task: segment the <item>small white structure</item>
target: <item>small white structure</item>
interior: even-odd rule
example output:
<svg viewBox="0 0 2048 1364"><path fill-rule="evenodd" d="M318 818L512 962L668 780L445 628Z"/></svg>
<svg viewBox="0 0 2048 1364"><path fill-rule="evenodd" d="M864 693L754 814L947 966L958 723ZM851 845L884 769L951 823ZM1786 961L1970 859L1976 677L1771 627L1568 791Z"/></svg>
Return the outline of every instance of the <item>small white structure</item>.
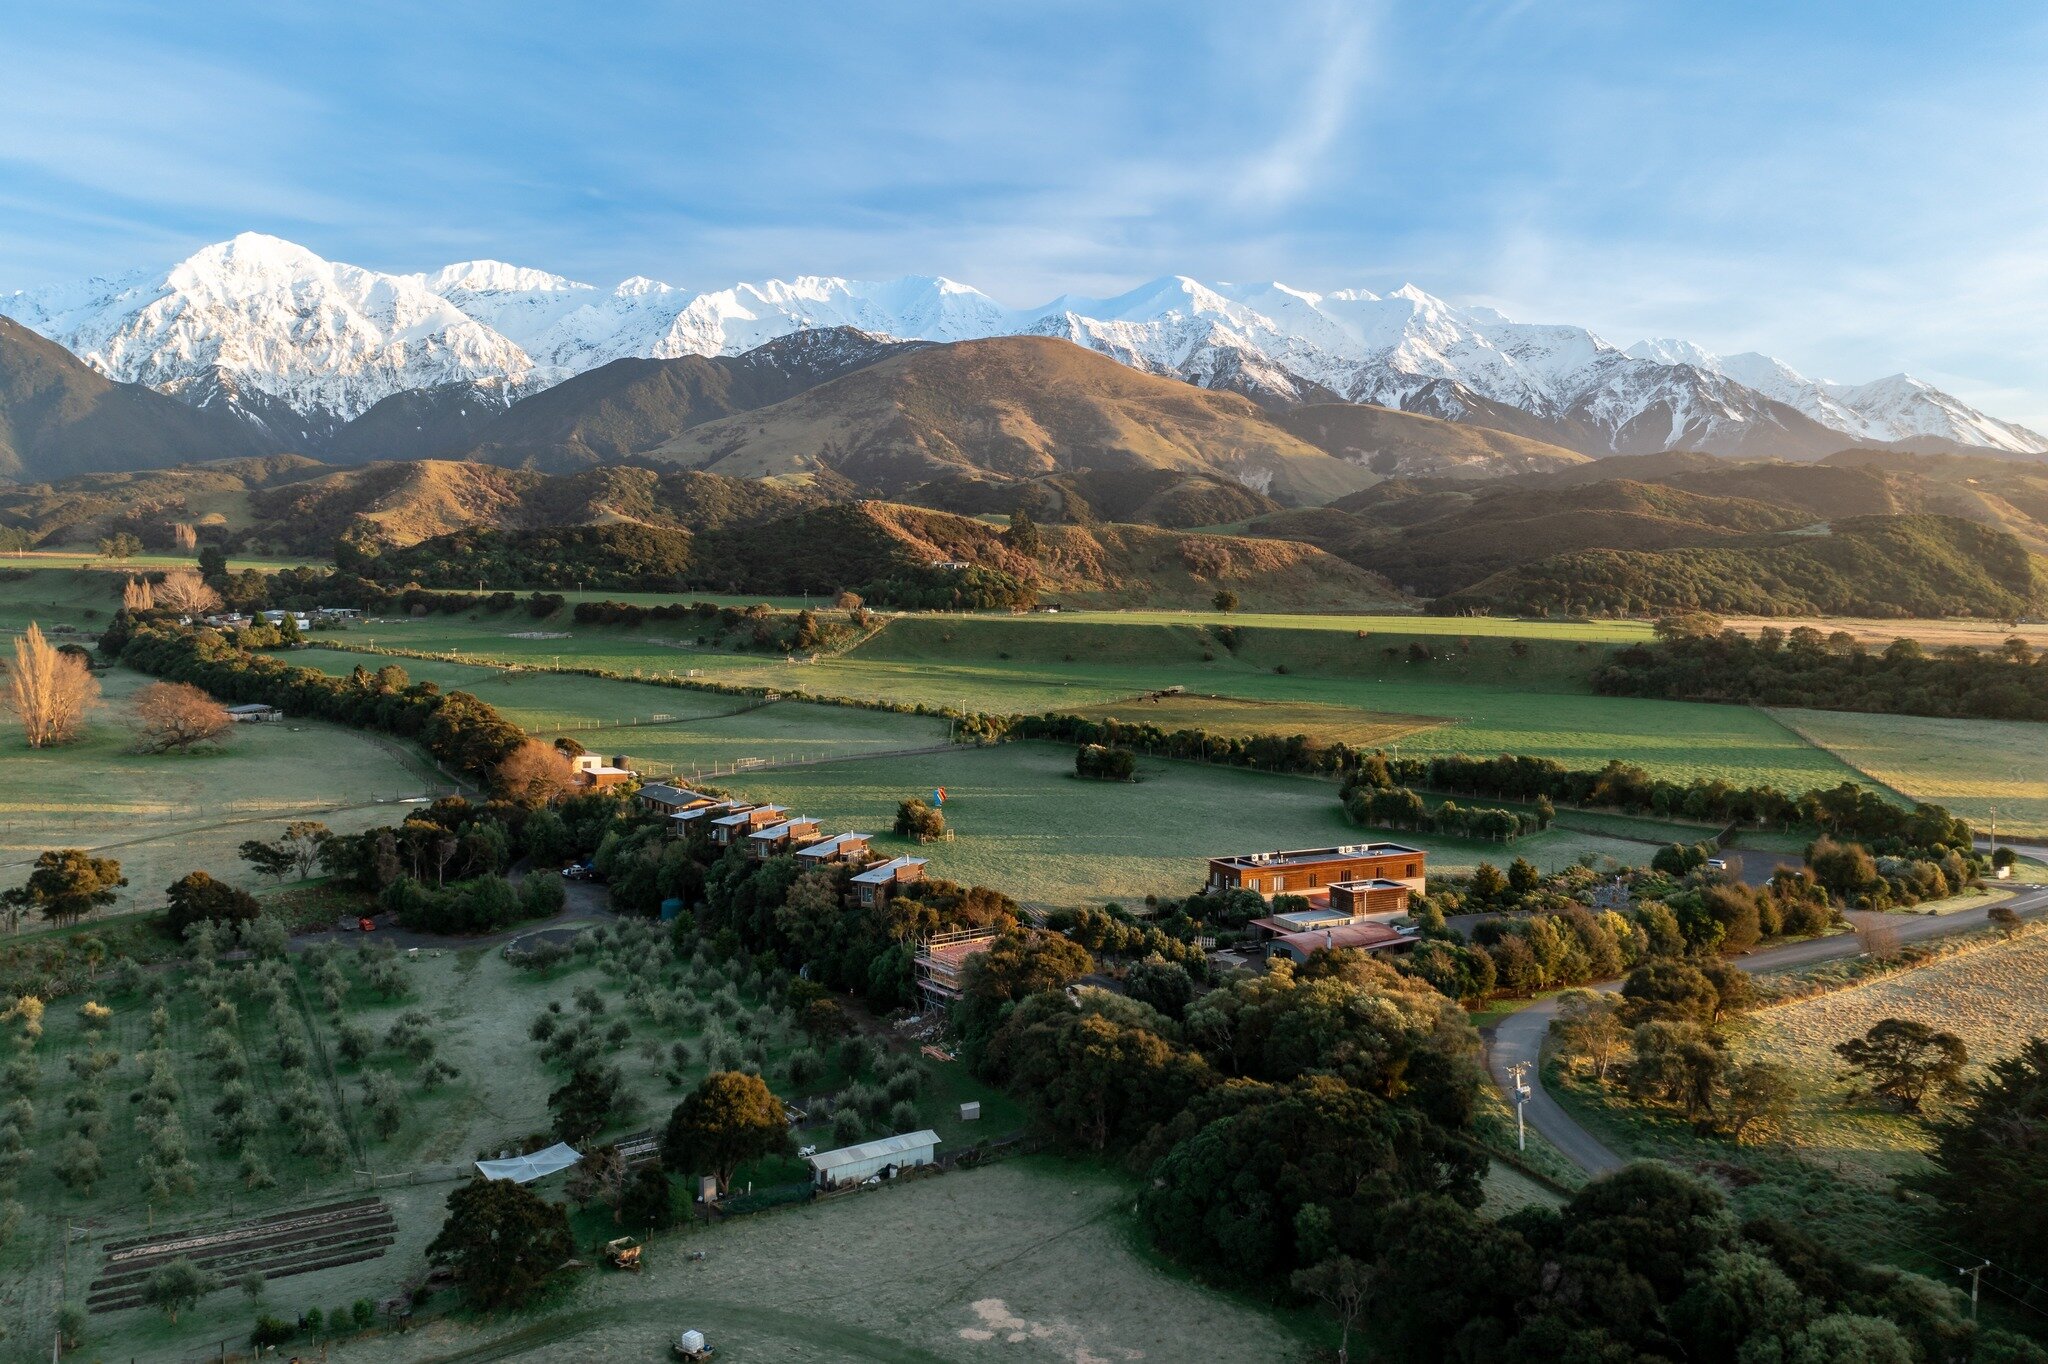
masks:
<svg viewBox="0 0 2048 1364"><path fill-rule="evenodd" d="M524 1184L568 1168L579 1162L582 1156L572 1147L562 1142L543 1150L524 1155L497 1160L475 1162L477 1168L488 1180L507 1180Z"/></svg>
<svg viewBox="0 0 2048 1364"><path fill-rule="evenodd" d="M981 1115L980 1111L981 1107L980 1101L967 1101L959 1104L959 1117L961 1121L978 1121Z"/></svg>
<svg viewBox="0 0 2048 1364"><path fill-rule="evenodd" d="M864 1182L871 1177L892 1178L898 1170L933 1164L940 1139L936 1132L926 1129L812 1155L806 1158L812 1168L815 1185L826 1189Z"/></svg>
<svg viewBox="0 0 2048 1364"><path fill-rule="evenodd" d="M246 703L225 708L233 723L264 723L281 721L284 717L282 712L275 707L262 703Z"/></svg>

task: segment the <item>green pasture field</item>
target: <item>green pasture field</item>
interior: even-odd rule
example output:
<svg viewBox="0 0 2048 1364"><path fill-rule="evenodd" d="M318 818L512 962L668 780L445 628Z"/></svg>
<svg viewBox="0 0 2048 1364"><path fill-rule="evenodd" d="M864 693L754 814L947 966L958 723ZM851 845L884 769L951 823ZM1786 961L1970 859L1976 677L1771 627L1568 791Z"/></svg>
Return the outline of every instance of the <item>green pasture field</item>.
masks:
<svg viewBox="0 0 2048 1364"><path fill-rule="evenodd" d="M257 1144L279 1187L251 1193L238 1180L236 1160L215 1150L210 1109L219 1087L199 1054L205 1006L171 976L169 1048L183 1092L178 1109L196 1168L197 1190L162 1207L146 1205L135 1161L145 1148L124 1097L138 1084L151 1004L143 994L114 998L105 1042L125 1058L107 1079L106 1177L88 1194L68 1189L47 1174L60 1144L64 1096L72 1083L62 1057L81 1045L77 998L55 1002L44 1019L32 1160L19 1183L28 1216L0 1256L0 1318L16 1341L39 1334L64 1296L79 1297L100 1260L81 1232L65 1260L63 1227L90 1228L92 1242L241 1219L363 1195L371 1174L397 1220L397 1243L380 1259L271 1281L263 1308L291 1320L306 1308L392 1296L440 1225L446 1195L478 1155L511 1145L548 1125L545 1097L562 1077L542 1065L527 1027L551 999L574 1016L573 992L593 986L607 1007L599 1023L627 1022L632 1036L606 1050L640 1107L604 1135L614 1137L658 1127L676 1101L708 1069L707 1038L713 1031L752 1056L777 1092L795 1100L834 1092L850 1079L835 1066L799 1093L787 1083L786 1063L801 1042L786 1016L743 992L731 1014L719 1002L727 977L686 961L663 973L658 990L695 1011L663 1018L629 995L626 968L650 965L644 947L625 949L615 967L591 953L540 973L519 971L492 946L423 951L405 966L410 988L394 1001L371 994L353 952L338 957L350 982L341 1015L381 1036L402 1012L427 1012L439 1057L458 1067L460 1077L430 1091L414 1083L415 1063L382 1044L360 1065L342 1062L314 968L302 957L294 965L303 993L302 1019L319 1044L309 1076L352 1144L342 1168L327 1170L293 1154L283 1126L268 1121L268 1102L284 1083L270 1048L269 1016L244 988L233 989L252 1086L267 1118ZM94 1315L88 1333L89 1357L179 1357L222 1338L245 1339L255 1310L232 1286L205 1300L174 1327L146 1308ZM928 1065L929 1078L918 1101L924 1120L955 1145L1007 1135L1022 1122L1015 1102L969 1078L960 1063ZM373 1069L393 1073L407 1094L405 1122L388 1140L377 1137L360 1112L362 1077ZM661 1074L677 1041L693 1049L679 1088ZM956 1105L968 1097L984 1101L982 1123L960 1124ZM539 1186L559 1198L560 1179Z"/></svg>
<svg viewBox="0 0 2048 1364"><path fill-rule="evenodd" d="M572 632L569 640L510 640L511 626L495 627L495 641L479 637L480 625L441 618L371 625L328 639L340 645L359 637L392 647L444 650L464 631L463 657L547 666L555 664L684 673L694 668L702 679L863 699L1025 714L1101 707L1177 684L1206 695L1308 706L1332 718L1354 712L1435 719L1439 723L1391 741L1405 754L1531 753L1590 768L1619 756L1673 780L1716 775L1740 783L1769 782L1793 792L1858 779L1858 772L1759 712L1741 707L1597 696L1564 685L1589 670L1599 655L1578 653L1578 644L1545 643L1517 660L1508 642L1473 639L1473 651L1426 663L1408 663L1402 642L1393 661L1369 650L1351 658L1352 639L1293 631L1305 650L1290 653L1287 639L1242 644L1232 656L1192 628L1101 622L1064 634L1047 618L930 617L900 620L846 655L791 665L778 656L670 648L617 628ZM1268 654L1295 662L1253 665Z"/></svg>
<svg viewBox="0 0 2048 1364"><path fill-rule="evenodd" d="M743 763L804 761L919 748L947 742L950 724L941 718L791 701L766 703L754 698L558 673L343 652L320 647L284 654L290 662L336 675L356 667L400 666L413 678L472 693L527 729L546 736L569 735L593 751L630 756L647 771L664 775L702 773Z"/></svg>
<svg viewBox="0 0 2048 1364"><path fill-rule="evenodd" d="M2048 723L1954 719L1804 710L1778 710L1771 713L1796 732L1881 783L1910 798L1943 805L1981 829L1989 829L1994 813L1999 831L2023 835L2048 835Z"/></svg>
<svg viewBox="0 0 2048 1364"><path fill-rule="evenodd" d="M792 1364L979 1362L1172 1361L1214 1358L1222 1341L1232 1359L1297 1360L1335 1337L1325 1321L1304 1310L1279 1311L1192 1280L1145 1248L1130 1212L1137 1189L1129 1177L1091 1165L1034 1155L654 1239L639 1275L585 1272L543 1309L480 1321L446 1321L380 1343L381 1358L423 1364L473 1360L590 1362L657 1359L681 1329L702 1329L721 1358Z"/></svg>
<svg viewBox="0 0 2048 1364"><path fill-rule="evenodd" d="M836 828L878 833L878 848L929 858L931 875L997 888L1034 907L1141 902L1147 894L1176 898L1200 888L1210 855L1344 844L1373 836L1344 819L1333 781L1141 757L1136 784L1075 779L1071 747L1028 742L911 756L876 758L777 770L725 783L755 800L774 801ZM1468 870L1484 859L1499 865L1522 855L1549 871L1589 854L1634 864L1647 861L1648 845L1555 828L1506 844L1392 832L1384 836L1428 850L1433 872ZM948 791L944 809L954 839L920 846L887 834L900 800L929 797L939 785Z"/></svg>
<svg viewBox="0 0 2048 1364"><path fill-rule="evenodd" d="M0 885L18 885L39 853L49 848L85 848L120 861L130 882L105 914L157 907L168 884L198 868L239 885L254 886L258 880L235 851L244 840L275 838L292 819L314 819L341 833L399 821L405 808L391 802L455 788L410 745L332 724L291 718L279 723L236 725L218 745L183 754L140 755L132 752L132 696L151 679L118 667L102 675L102 705L92 713L83 740L55 748L29 749L12 721L0 722Z"/></svg>

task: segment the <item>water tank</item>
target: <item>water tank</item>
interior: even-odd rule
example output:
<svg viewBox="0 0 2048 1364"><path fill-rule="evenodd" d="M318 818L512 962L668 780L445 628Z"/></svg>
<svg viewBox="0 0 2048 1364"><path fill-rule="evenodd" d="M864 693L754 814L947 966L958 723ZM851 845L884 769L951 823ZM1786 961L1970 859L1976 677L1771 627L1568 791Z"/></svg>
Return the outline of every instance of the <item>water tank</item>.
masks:
<svg viewBox="0 0 2048 1364"><path fill-rule="evenodd" d="M660 918L663 922L674 921L683 909L683 901L679 898L672 897L662 900L660 908Z"/></svg>
<svg viewBox="0 0 2048 1364"><path fill-rule="evenodd" d="M703 1350L705 1346L705 1338L702 1332L694 1330L690 1330L680 1333L677 1344L681 1350L694 1352Z"/></svg>
<svg viewBox="0 0 2048 1364"><path fill-rule="evenodd" d="M978 1121L980 1117L980 1101L970 1101L961 1103L959 1109L959 1116L961 1121Z"/></svg>

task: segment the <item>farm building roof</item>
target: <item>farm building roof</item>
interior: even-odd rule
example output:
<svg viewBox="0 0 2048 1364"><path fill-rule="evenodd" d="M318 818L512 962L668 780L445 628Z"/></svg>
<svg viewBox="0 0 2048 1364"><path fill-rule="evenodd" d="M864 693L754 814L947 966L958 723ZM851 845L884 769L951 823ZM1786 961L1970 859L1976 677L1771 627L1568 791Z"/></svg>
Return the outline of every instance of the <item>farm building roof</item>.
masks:
<svg viewBox="0 0 2048 1364"><path fill-rule="evenodd" d="M926 865L927 859L909 857L900 857L860 873L851 878L854 882L881 883L893 880L899 870L914 866L919 867Z"/></svg>
<svg viewBox="0 0 2048 1364"><path fill-rule="evenodd" d="M507 1159L475 1162L477 1167L488 1180L507 1180L524 1184L570 1167L581 1159L580 1153L566 1143L558 1143L543 1150Z"/></svg>
<svg viewBox="0 0 2048 1364"><path fill-rule="evenodd" d="M266 703L244 703L226 708L229 714L260 714L273 712L276 708Z"/></svg>
<svg viewBox="0 0 2048 1364"><path fill-rule="evenodd" d="M654 802L676 804L707 799L694 791L662 783L643 785L640 791L641 798Z"/></svg>
<svg viewBox="0 0 2048 1364"><path fill-rule="evenodd" d="M815 1171L824 1172L874 1159L935 1147L941 1140L934 1130L925 1129L835 1150L813 1154L806 1158Z"/></svg>

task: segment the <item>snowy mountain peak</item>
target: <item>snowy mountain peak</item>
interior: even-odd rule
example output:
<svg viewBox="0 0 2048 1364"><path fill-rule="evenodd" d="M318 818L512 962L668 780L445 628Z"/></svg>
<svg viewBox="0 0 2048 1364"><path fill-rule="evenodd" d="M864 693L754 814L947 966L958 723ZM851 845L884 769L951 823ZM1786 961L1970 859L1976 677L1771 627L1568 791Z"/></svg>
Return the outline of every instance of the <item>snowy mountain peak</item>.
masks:
<svg viewBox="0 0 2048 1364"><path fill-rule="evenodd" d="M1463 417L1516 408L1557 438L1592 452L1686 448L1811 457L1848 442L1929 437L2021 453L2048 453L2048 437L1987 416L1927 383L1899 374L1858 386L1817 382L1767 355L1718 355L1676 338L1640 342L1621 352L1584 327L1517 322L1491 307L1461 307L1407 282L1387 295L1356 287L1320 293L1282 283L1206 283L1185 275L1163 275L1107 299L1065 295L1037 308L1009 308L961 281L930 275L871 281L807 274L695 292L639 275L606 291L556 274L484 258L401 276L334 262L276 236L250 232L202 249L165 270L0 296L0 312L58 341L112 378L145 383L195 402L225 402L271 430L318 433L395 393L450 383L491 382L515 389L550 383L620 358L736 354L786 336L845 327L876 337L947 342L1016 334L1061 336L1135 367L1274 401L1347 399Z"/></svg>
<svg viewBox="0 0 2048 1364"><path fill-rule="evenodd" d="M500 261L484 259L452 264L427 274L406 277L420 283L431 292L444 295L460 293L491 293L513 291L568 291L591 290L593 286L543 271L514 265Z"/></svg>

